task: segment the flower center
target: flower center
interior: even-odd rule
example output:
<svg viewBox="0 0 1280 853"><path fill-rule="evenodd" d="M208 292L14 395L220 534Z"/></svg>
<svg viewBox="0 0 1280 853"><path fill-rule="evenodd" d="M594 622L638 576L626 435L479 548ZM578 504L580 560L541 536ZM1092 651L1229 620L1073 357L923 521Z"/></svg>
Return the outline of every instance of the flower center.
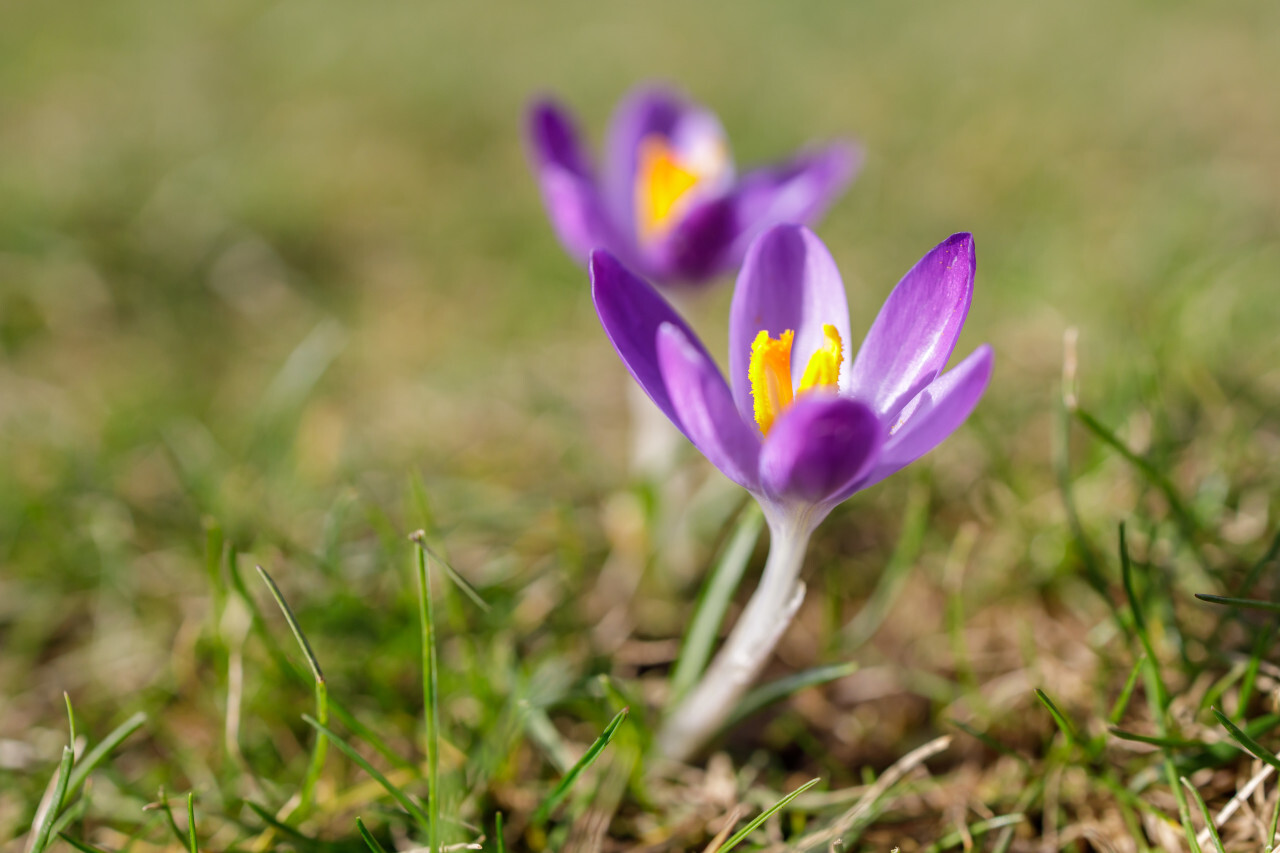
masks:
<svg viewBox="0 0 1280 853"><path fill-rule="evenodd" d="M716 184L727 169L728 160L722 141L714 138L700 140L687 151L678 150L665 136L654 134L642 139L639 146L634 195L637 233L641 243L648 243L666 234L698 193L693 192L700 185Z"/></svg>
<svg viewBox="0 0 1280 853"><path fill-rule="evenodd" d="M815 388L837 388L843 348L838 329L827 323L823 326L824 344L810 357L798 386L793 391L791 375L791 350L794 337L794 330L784 330L777 339L771 338L767 330L761 330L752 344L749 366L749 379L754 405L754 417L763 435L767 435L777 417L792 403L797 395Z"/></svg>

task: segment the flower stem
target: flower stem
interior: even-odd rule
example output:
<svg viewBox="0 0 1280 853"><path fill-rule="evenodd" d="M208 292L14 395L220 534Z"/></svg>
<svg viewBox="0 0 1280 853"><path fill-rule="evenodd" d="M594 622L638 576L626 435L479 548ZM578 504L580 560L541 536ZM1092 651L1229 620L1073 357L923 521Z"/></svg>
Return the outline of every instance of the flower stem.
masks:
<svg viewBox="0 0 1280 853"><path fill-rule="evenodd" d="M758 586L720 651L698 683L669 715L658 737L658 750L667 757L681 761L689 759L719 730L756 677L795 615L804 597L805 586L798 580L812 528L806 518L769 512L768 517L770 529L770 551Z"/></svg>

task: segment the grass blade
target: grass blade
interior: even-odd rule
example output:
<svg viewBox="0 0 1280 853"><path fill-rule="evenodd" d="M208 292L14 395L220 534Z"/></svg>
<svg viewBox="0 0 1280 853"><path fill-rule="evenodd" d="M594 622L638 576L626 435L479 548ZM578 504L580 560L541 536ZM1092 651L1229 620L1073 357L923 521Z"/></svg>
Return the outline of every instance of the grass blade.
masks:
<svg viewBox="0 0 1280 853"><path fill-rule="evenodd" d="M87 842L71 837L64 833L59 833L59 837L65 842L73 847L82 853L106 853L108 852Z"/></svg>
<svg viewBox="0 0 1280 853"><path fill-rule="evenodd" d="M314 850L318 851L335 849L335 845L303 834L297 829L281 821L259 804L249 801L245 801L245 805L267 825L294 840L295 844L299 849Z"/></svg>
<svg viewBox="0 0 1280 853"><path fill-rule="evenodd" d="M439 720L438 667L432 596L425 531L420 530L411 535L411 539L416 545L416 559L419 600L424 701L426 720L425 738L428 769L429 798L428 803L428 848L431 853L439 853L440 845L439 825L440 805L439 766Z"/></svg>
<svg viewBox="0 0 1280 853"><path fill-rule="evenodd" d="M1207 603L1258 610L1274 613L1280 613L1280 602L1233 597L1210 594L1196 593L1195 597Z"/></svg>
<svg viewBox="0 0 1280 853"><path fill-rule="evenodd" d="M1012 758L1025 767L1029 767L1029 762L1027 758L1020 754L1014 749L1002 743L988 733L982 732L969 725L954 718L948 718L947 722L985 745L994 751Z"/></svg>
<svg viewBox="0 0 1280 853"><path fill-rule="evenodd" d="M74 794L84 782L89 774L125 740L142 726L148 719L144 712L137 712L121 724L103 739L100 743L87 753L73 769L68 784L68 795Z"/></svg>
<svg viewBox="0 0 1280 853"><path fill-rule="evenodd" d="M1190 794L1198 806L1217 853L1225 853L1221 839L1207 806L1199 792L1186 777L1182 776L1179 781Z"/></svg>
<svg viewBox="0 0 1280 853"><path fill-rule="evenodd" d="M764 811L726 841L716 853L727 853L737 846L770 817L782 809L798 796L814 786L819 782L821 778L814 778L785 796L772 806Z"/></svg>
<svg viewBox="0 0 1280 853"><path fill-rule="evenodd" d="M1119 723L1124 715L1143 669L1146 659L1145 654L1139 656L1134 665L1117 700L1108 716L1108 722L1113 726Z"/></svg>
<svg viewBox="0 0 1280 853"><path fill-rule="evenodd" d="M995 830L1016 825L1026 820L1025 814L1014 813L995 817L974 823L966 827L970 838L978 837ZM957 830L925 849L925 853L940 853L944 850L966 843L966 836L961 831Z"/></svg>
<svg viewBox="0 0 1280 853"><path fill-rule="evenodd" d="M311 669L315 682L316 717L320 723L327 725L329 718L327 684L317 658L294 614L279 588L270 575L260 564L256 569L281 610ZM298 805L292 814L303 815L309 811L316 784L322 771L327 753L328 742L324 734L318 734L300 794Z"/></svg>
<svg viewBox="0 0 1280 853"><path fill-rule="evenodd" d="M1187 509L1172 482L1150 462L1132 451L1111 431L1086 411L1078 407L1073 412L1075 416L1090 432L1117 451L1121 456L1143 474L1157 489L1163 493L1174 516L1180 526L1189 546L1202 566L1206 563L1194 539L1200 525Z"/></svg>
<svg viewBox="0 0 1280 853"><path fill-rule="evenodd" d="M706 667L729 605L739 585L763 527L764 517L757 503L751 502L744 508L734 529L720 555L709 579L702 590L672 673L670 707L675 707L696 682Z"/></svg>
<svg viewBox="0 0 1280 853"><path fill-rule="evenodd" d="M850 675L859 667L853 661L816 667L773 681L749 692L740 702L722 728L728 729L765 707L808 687L828 683Z"/></svg>
<svg viewBox="0 0 1280 853"><path fill-rule="evenodd" d="M419 805L375 768L349 744L340 738L332 731L309 715L303 715L303 720L329 738L335 746L383 787L424 830L428 825L428 818Z"/></svg>
<svg viewBox="0 0 1280 853"><path fill-rule="evenodd" d="M1208 747L1206 743L1174 738L1145 735L1120 729L1116 727L1110 727L1109 731L1113 736L1125 740L1144 743L1164 748L1181 749L1202 749Z"/></svg>
<svg viewBox="0 0 1280 853"><path fill-rule="evenodd" d="M1050 713L1058 727L1064 735L1068 744L1071 745L1077 742L1077 736L1075 728L1070 721L1046 693L1041 688L1034 688L1034 694Z"/></svg>
<svg viewBox="0 0 1280 853"><path fill-rule="evenodd" d="M612 740L621 724L628 714L629 709L625 708L618 712L600 735L577 762L572 766L549 796L542 803L533 815L531 822L537 826L544 825L551 813L567 794L580 775L596 760Z"/></svg>
<svg viewBox="0 0 1280 853"><path fill-rule="evenodd" d="M503 816L500 811L495 814L495 837L496 853L505 853L505 843L503 829Z"/></svg>
<svg viewBox="0 0 1280 853"><path fill-rule="evenodd" d="M917 559L927 526L931 492L922 482L916 482L909 491L898 541L874 589L860 610L841 630L839 641L842 649L849 651L859 648L873 636L891 612L894 603L904 588Z"/></svg>
<svg viewBox="0 0 1280 853"><path fill-rule="evenodd" d="M187 837L189 853L199 853L194 808L194 792L189 792L187 796L187 816L188 818Z"/></svg>
<svg viewBox="0 0 1280 853"><path fill-rule="evenodd" d="M1280 771L1280 760L1245 732L1235 725L1222 711L1215 707L1211 711L1231 737L1244 749L1275 769Z"/></svg>
<svg viewBox="0 0 1280 853"><path fill-rule="evenodd" d="M356 823L359 832L362 838L372 853L386 853L385 849L365 826L361 818L357 816Z"/></svg>
<svg viewBox="0 0 1280 853"><path fill-rule="evenodd" d="M74 754L71 746L65 746L53 784L52 792L44 809L38 811L32 827L33 840L28 853L41 853L48 844L52 828L60 811L66 795Z"/></svg>

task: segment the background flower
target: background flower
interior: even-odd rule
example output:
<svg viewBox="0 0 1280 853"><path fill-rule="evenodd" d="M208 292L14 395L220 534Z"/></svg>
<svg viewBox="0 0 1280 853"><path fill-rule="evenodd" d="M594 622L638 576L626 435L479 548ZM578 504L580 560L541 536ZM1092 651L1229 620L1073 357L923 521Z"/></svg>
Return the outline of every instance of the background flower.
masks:
<svg viewBox="0 0 1280 853"><path fill-rule="evenodd" d="M738 266L751 240L773 223L815 221L855 174L861 156L851 144L836 144L806 152L780 164L737 175L726 137L716 115L670 90L648 86L634 91L618 106L609 128L601 168L595 167L568 112L550 100L537 101L529 110L527 132L534 166L552 224L568 252L584 262L592 249L603 247L649 278L663 284L700 282Z"/></svg>

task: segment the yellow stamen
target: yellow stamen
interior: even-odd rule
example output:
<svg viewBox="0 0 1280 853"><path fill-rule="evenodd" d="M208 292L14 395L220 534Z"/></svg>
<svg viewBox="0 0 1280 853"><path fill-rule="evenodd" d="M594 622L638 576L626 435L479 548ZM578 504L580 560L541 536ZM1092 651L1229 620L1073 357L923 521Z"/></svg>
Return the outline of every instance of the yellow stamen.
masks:
<svg viewBox="0 0 1280 853"><path fill-rule="evenodd" d="M842 361L842 341L836 328L832 325L827 324L823 326L824 346L811 356L797 390L803 392L815 387L837 387L839 372Z"/></svg>
<svg viewBox="0 0 1280 853"><path fill-rule="evenodd" d="M638 233L642 240L650 240L665 231L679 202L700 180L699 174L684 167L677 158L675 152L662 136L652 135L641 140L638 152L638 166L636 174L635 201Z"/></svg>
<svg viewBox="0 0 1280 853"><path fill-rule="evenodd" d="M753 342L749 364L749 378L754 404L754 417L762 432L766 435L778 414L792 402L793 394L790 372L790 358L794 332L790 330L784 331L776 340L771 338L766 330L761 330Z"/></svg>
<svg viewBox="0 0 1280 853"><path fill-rule="evenodd" d="M779 414L791 405L796 395L817 388L837 388L843 353L842 341L838 331L833 325L828 324L823 327L825 344L811 356L798 388L793 391L791 376L791 352L794 335L794 330L783 331L777 339L771 338L767 330L761 330L753 342L748 367L748 377L754 404L754 417L763 435L767 435Z"/></svg>

